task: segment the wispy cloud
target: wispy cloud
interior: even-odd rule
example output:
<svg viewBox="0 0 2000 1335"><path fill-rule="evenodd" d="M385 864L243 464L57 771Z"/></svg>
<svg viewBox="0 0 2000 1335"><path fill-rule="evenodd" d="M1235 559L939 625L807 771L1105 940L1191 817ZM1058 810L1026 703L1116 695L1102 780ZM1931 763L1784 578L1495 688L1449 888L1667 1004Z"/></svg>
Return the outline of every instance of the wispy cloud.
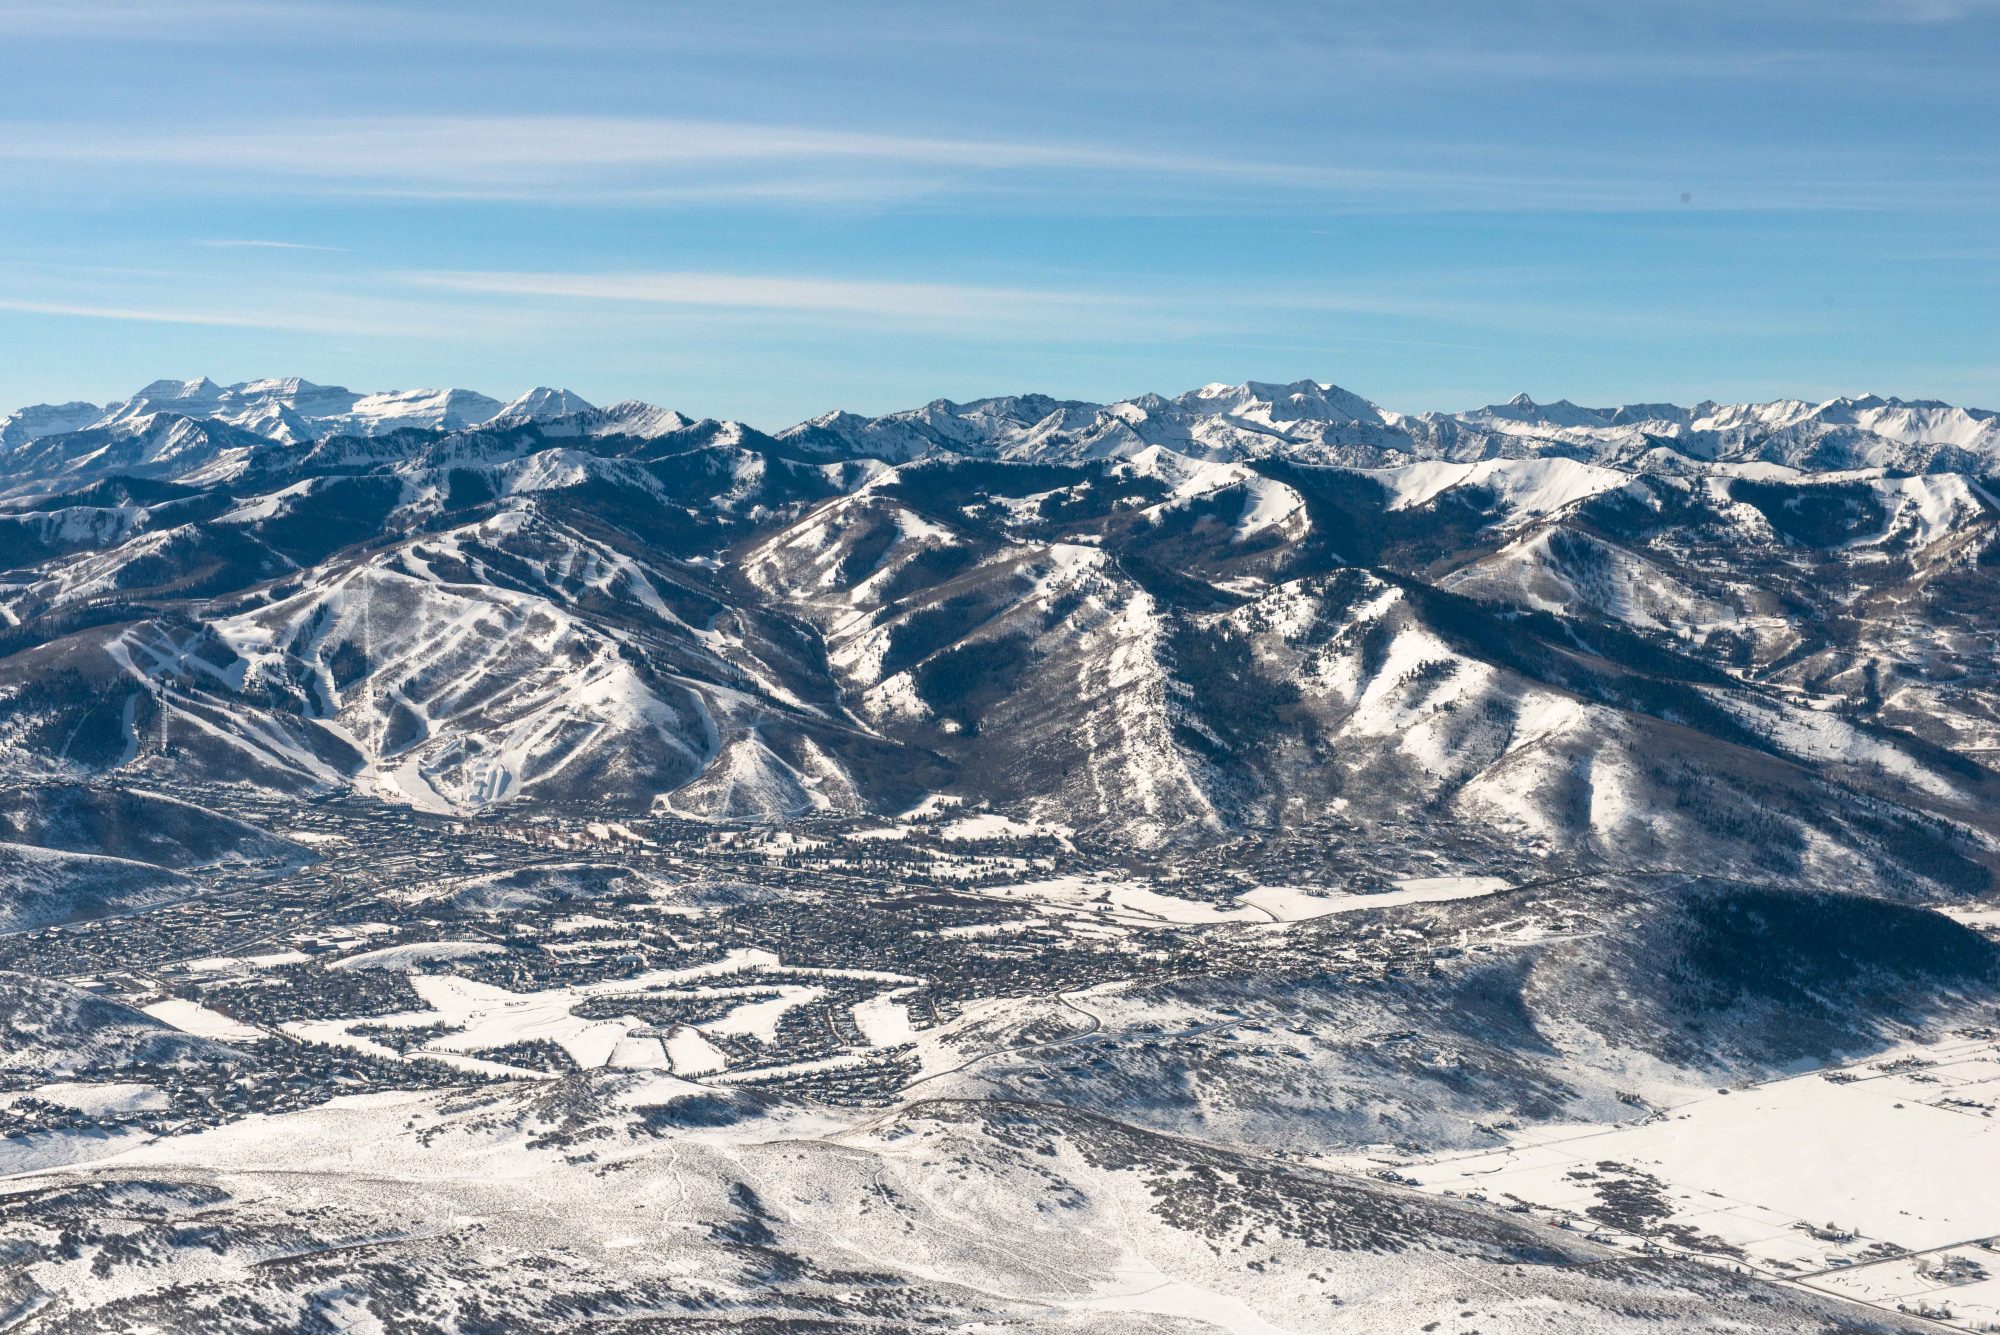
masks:
<svg viewBox="0 0 2000 1335"><path fill-rule="evenodd" d="M1410 179L1409 172L1358 170L1230 156L1164 153L1092 144L920 136L690 119L562 116L370 118L306 122L266 129L150 133L127 126L13 124L0 139L0 160L82 165L193 167L358 184L431 182L445 192L480 186L505 189L597 177L607 171L747 165L888 164L968 170L1109 171L1318 186Z"/></svg>
<svg viewBox="0 0 2000 1335"><path fill-rule="evenodd" d="M543 337L556 328L580 338L622 335L640 339L707 329L806 324L852 331L934 330L967 341L1073 342L1093 338L1141 339L1187 335L1216 318L1151 294L1053 290L970 284L859 280L821 276L687 272L587 273L443 271L348 274L338 281L276 290L232 288L227 305L209 300L210 278L199 274L132 274L22 267L0 293L0 312L146 323L378 337Z"/></svg>
<svg viewBox="0 0 2000 1335"><path fill-rule="evenodd" d="M171 309L78 302L35 300L0 296L0 310L20 313L137 322L237 328L279 329L320 333L349 333L358 331L352 324L297 315L287 316L272 313L236 313L187 309Z"/></svg>
<svg viewBox="0 0 2000 1335"><path fill-rule="evenodd" d="M976 285L691 272L572 273L451 271L410 274L408 280L423 286L465 293L665 306L861 316L895 320L976 324L1055 321L1089 314L1130 313L1155 308L1158 302L1142 297Z"/></svg>
<svg viewBox="0 0 2000 1335"><path fill-rule="evenodd" d="M151 36L155 29L195 29L205 35L211 24L271 16L271 8L251 0L191 0L170 10L147 0L18 0L0 9L0 32L22 35L98 34L136 31Z"/></svg>
<svg viewBox="0 0 2000 1335"><path fill-rule="evenodd" d="M233 239L216 238L197 240L194 244L204 247L218 249L263 249L291 251L342 253L345 248L320 244L312 244L270 239Z"/></svg>
<svg viewBox="0 0 2000 1335"><path fill-rule="evenodd" d="M1529 149L1494 155L1471 144L1323 144L1318 160L1187 152L1078 141L933 136L677 118L554 116L417 116L306 121L254 128L153 132L122 124L0 124L0 169L45 193L67 182L98 188L114 171L122 188L244 191L586 204L861 203L919 197L1033 195L1076 210L1111 205L1179 210L1316 207L1325 209L1605 211L1675 208L1690 187L1699 207L1837 209L1883 206L1941 208L1992 200L1981 173L1961 171L1920 191L1897 192L1893 163L1852 191L1818 164L1788 158L1797 174L1789 179L1766 162L1753 174L1705 160L1632 162Z"/></svg>
<svg viewBox="0 0 2000 1335"><path fill-rule="evenodd" d="M428 33L441 36L450 31L465 32L463 18L440 12L426 15L413 5L350 3L345 0L175 0L170 5L154 0L10 0L0 8L0 34L30 38L84 38L101 41L191 44L252 39L268 43L321 40L330 32L371 37L384 30Z"/></svg>
<svg viewBox="0 0 2000 1335"><path fill-rule="evenodd" d="M1115 336L1145 340L1202 333L1256 333L1339 317L1420 322L1429 327L1573 336L1586 331L1628 337L1639 332L1688 337L1725 332L1781 336L1823 331L1825 321L1782 312L1698 311L1659 304L1644 310L1523 299L1511 289L1483 299L1421 283L1401 292L1322 284L1292 285L1128 282L1122 289L1058 289L718 272L601 272L430 271L404 274L404 281L437 291L571 306L586 320L590 308L669 308L811 317L856 327L930 326L968 337L1028 337L1050 342Z"/></svg>
<svg viewBox="0 0 2000 1335"><path fill-rule="evenodd" d="M1866 14L1884 21L1927 25L1947 23L1984 16L2000 16L2000 0L1868 0Z"/></svg>
<svg viewBox="0 0 2000 1335"><path fill-rule="evenodd" d="M134 300L113 296L23 294L0 293L0 312L157 325L276 331L328 336L379 338L435 338L464 335L465 321L435 307L331 293L238 294L238 300L227 306L208 305L197 297L161 292ZM491 321L495 329L512 329L512 321Z"/></svg>

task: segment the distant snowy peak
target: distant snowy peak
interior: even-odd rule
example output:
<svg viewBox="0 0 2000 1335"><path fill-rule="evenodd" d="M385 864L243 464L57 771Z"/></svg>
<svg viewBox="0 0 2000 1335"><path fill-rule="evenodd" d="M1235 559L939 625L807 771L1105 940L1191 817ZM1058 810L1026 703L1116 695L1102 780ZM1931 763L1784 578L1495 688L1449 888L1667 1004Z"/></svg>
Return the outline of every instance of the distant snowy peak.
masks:
<svg viewBox="0 0 2000 1335"><path fill-rule="evenodd" d="M491 419L494 423L517 421L547 421L593 411L595 407L570 390L538 386L504 405Z"/></svg>
<svg viewBox="0 0 2000 1335"><path fill-rule="evenodd" d="M684 433L700 433L702 445L737 445L757 435L739 423L699 419L635 400L598 408L569 389L540 386L505 402L461 388L359 392L293 377L262 379L224 386L204 377L191 380L157 380L126 398L102 405L81 402L31 406L0 419L0 501L70 492L116 476L204 484L249 474L263 477L306 462L321 468L371 467L423 458L482 459L512 457L564 439L614 438L649 442Z"/></svg>
<svg viewBox="0 0 2000 1335"><path fill-rule="evenodd" d="M30 497L82 487L105 478L122 476L203 484L238 475L257 451L273 448L268 437L214 418L159 411L112 425L93 425L80 430L50 433L8 442L0 459L0 498Z"/></svg>
<svg viewBox="0 0 2000 1335"><path fill-rule="evenodd" d="M1280 386L1254 381L1238 385L1211 384L1178 396L1172 402L1182 409L1199 414L1227 416L1272 424L1289 423L1357 424L1383 427L1390 419L1378 405L1335 385L1306 380Z"/></svg>
<svg viewBox="0 0 2000 1335"><path fill-rule="evenodd" d="M218 402L225 392L223 388L204 375L193 380L182 381L163 379L152 382L127 402L152 401L196 404ZM260 385L278 382L252 382Z"/></svg>
<svg viewBox="0 0 2000 1335"><path fill-rule="evenodd" d="M1830 426L1851 425L1883 437L1907 443L1939 444L1972 448L1993 443L2000 434L2000 415L1991 411L1956 407L1936 401L1907 401L1870 396L1858 399L1836 399L1820 406L1815 416Z"/></svg>
<svg viewBox="0 0 2000 1335"><path fill-rule="evenodd" d="M1609 428L1638 425L1677 426L1696 432L1781 430L1812 422L1827 427L1851 426L1908 443L1972 445L1993 432L1996 414L1987 410L1957 407L1934 400L1909 401L1872 395L1836 398L1820 402L1786 399L1753 403L1721 404L1709 400L1687 407L1664 402L1594 408L1580 406L1565 399L1543 404L1521 393L1508 401L1454 415L1463 422L1509 423L1554 428Z"/></svg>
<svg viewBox="0 0 2000 1335"><path fill-rule="evenodd" d="M945 400L871 419L844 412L828 413L781 433L779 438L824 451L842 451L901 461L934 451L1009 459L1049 461L1132 456L1158 444L1213 459L1237 459L1354 437L1372 440L1393 431L1399 419L1359 396L1332 385L1305 380L1294 384L1210 384L1171 398L1150 394L1106 405L1031 394L1003 396L962 403Z"/></svg>
<svg viewBox="0 0 2000 1335"><path fill-rule="evenodd" d="M105 410L99 405L78 401L60 404L41 404L23 408L0 419L0 447L18 446L45 436L69 433L84 429L101 418Z"/></svg>
<svg viewBox="0 0 2000 1335"><path fill-rule="evenodd" d="M596 408L585 406L580 411L547 419L543 423L544 435L555 436L608 437L612 436L651 439L676 433L697 425L697 420L679 412L635 400L626 400L604 407Z"/></svg>
<svg viewBox="0 0 2000 1335"><path fill-rule="evenodd" d="M1506 423L1563 428L1602 428L1633 420L1649 420L1664 415L1675 421L1684 418L1686 411L1672 405L1647 405L1641 415L1635 415L1633 410L1624 407L1602 409L1581 407L1565 399L1542 405L1523 392L1501 404L1490 405L1459 415L1463 421L1498 424Z"/></svg>
<svg viewBox="0 0 2000 1335"><path fill-rule="evenodd" d="M1396 413L1329 381L1307 381L1212 383L1171 396L1147 393L1106 405L1027 392L961 402L945 399L878 416L832 411L778 433L787 447L824 459L870 458L898 464L936 454L1043 464L1132 457L1157 446L1199 461L1243 463L1271 458L1322 466L1390 468L1427 460L1464 464L1503 458L1561 457L1641 471L1683 472L1736 463L1770 464L1815 473L1858 469L1985 474L2000 472L2000 415L1933 401L1865 396L1736 404L1635 403L1603 408L1526 395L1462 412ZM623 437L652 440L704 427L705 420L634 400L596 407L568 389L539 386L506 403L462 388L359 392L293 377L225 384L199 378L156 380L129 397L100 406L82 402L34 405L0 418L0 452L18 482L29 458L63 459L62 471L72 482L88 474L71 462L89 455L105 468L122 465L128 452L102 452L105 440L159 439L179 422L205 422L282 446L319 446L335 437L377 438L403 431L533 430L545 438ZM41 451L35 442L73 436L73 446Z"/></svg>
<svg viewBox="0 0 2000 1335"><path fill-rule="evenodd" d="M489 421L503 407L499 401L477 392L460 389L429 390L425 389L377 393L361 396L346 415L348 425L360 428L359 434L416 426L448 430L469 428ZM338 434L338 416L328 423L335 426Z"/></svg>
<svg viewBox="0 0 2000 1335"><path fill-rule="evenodd" d="M164 415L221 422L287 445L310 442L338 435L373 435L410 427L452 430L481 425L503 410L502 403L484 394L457 388L356 393L344 387L320 385L297 377L264 379L223 386L204 376L191 380L158 379L127 398L99 406L80 403L27 407L0 421L0 445L11 445L47 435L100 428L121 432L149 430L152 419Z"/></svg>
<svg viewBox="0 0 2000 1335"><path fill-rule="evenodd" d="M933 452L1010 456L1073 433L1086 433L1107 410L1101 405L1029 394L993 397L962 403L940 398L918 408L870 418L843 411L827 413L780 433L779 438L798 446L829 454L862 455L900 462Z"/></svg>
<svg viewBox="0 0 2000 1335"><path fill-rule="evenodd" d="M842 412L825 414L779 434L781 438L818 452L864 454L898 463L933 452L1018 461L1055 462L1134 456L1155 445L1211 462L1278 457L1309 464L1372 468L1394 467L1423 459L1467 463L1499 458L1565 457L1646 470L1705 468L1722 461L1770 463L1812 472L1849 469L2000 472L2000 419L1992 412L1937 403L1873 397L1728 405L1648 403L1592 408L1563 399L1543 404L1526 395L1460 413L1397 414L1333 384L1306 380L1288 384L1211 384L1170 397L1150 393L1104 406L1027 394L959 403L945 400L875 418Z"/></svg>

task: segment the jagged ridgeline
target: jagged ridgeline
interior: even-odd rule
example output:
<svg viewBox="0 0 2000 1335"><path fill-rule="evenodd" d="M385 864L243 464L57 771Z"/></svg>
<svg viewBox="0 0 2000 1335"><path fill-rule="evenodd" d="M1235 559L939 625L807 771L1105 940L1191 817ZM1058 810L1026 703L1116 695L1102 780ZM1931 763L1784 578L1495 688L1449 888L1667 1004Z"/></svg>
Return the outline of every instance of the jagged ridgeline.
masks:
<svg viewBox="0 0 2000 1335"><path fill-rule="evenodd" d="M630 402L599 409L564 391L536 390L508 404L462 390L370 394L277 379L234 386L160 381L120 404L40 405L0 420L0 761L13 782L231 785L296 797L342 791L419 809L468 813L539 805L760 822L900 812L939 792L1074 830L1077 838L1144 858L1225 846L1242 862L1408 836L1475 858L1525 848L1572 867L1814 878L1918 898L1980 891L1994 866L2000 705L1994 675L2000 420L1979 410L1880 399L1595 409L1518 399L1468 413L1401 415L1324 384L1218 386L1103 405L1026 396L929 406L876 419L835 412L774 435ZM79 859L122 855L83 846L40 856L31 877L128 904L174 896L171 870L90 878Z"/></svg>

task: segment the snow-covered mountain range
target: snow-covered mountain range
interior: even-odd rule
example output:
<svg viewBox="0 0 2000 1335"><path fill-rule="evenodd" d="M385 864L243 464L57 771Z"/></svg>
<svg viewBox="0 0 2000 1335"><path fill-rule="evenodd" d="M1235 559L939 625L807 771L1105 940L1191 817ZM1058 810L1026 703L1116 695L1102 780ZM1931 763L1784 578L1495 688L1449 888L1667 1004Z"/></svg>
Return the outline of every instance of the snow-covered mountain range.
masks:
<svg viewBox="0 0 2000 1335"><path fill-rule="evenodd" d="M1304 381L1291 384L1211 384L1169 398L1150 393L1109 405L1020 394L959 403L943 400L876 418L833 411L777 433L805 448L904 462L934 451L1036 463L1127 456L1154 445L1211 461L1283 456L1300 462L1376 466L1427 459L1460 460L1555 455L1601 462L1636 461L1657 450L1696 460L1760 461L1807 468L1992 469L2000 462L2000 415L1988 410L1879 397L1682 406L1658 403L1587 409L1564 400L1540 405L1525 395L1465 412L1394 413L1335 385ZM435 430L591 418L599 411L572 391L539 386L505 402L465 388L359 392L291 377L222 386L204 378L155 381L128 398L102 405L77 402L26 406L0 418L0 447L20 447L44 437L97 431L118 442L171 431L177 422L219 423L286 445L339 436L373 437L404 429ZM636 435L676 427L678 415L626 401L609 412Z"/></svg>
<svg viewBox="0 0 2000 1335"><path fill-rule="evenodd" d="M536 391L507 404L472 391L451 389L356 393L339 386L323 386L294 377L246 382L224 387L203 376L190 381L157 380L125 399L101 405L73 403L29 407L0 420L0 443L18 445L45 435L96 428L119 435L144 434L160 416L215 421L287 443L317 440L336 434L371 435L401 427L463 428L511 413L535 416L586 409L589 405L553 391Z"/></svg>
<svg viewBox="0 0 2000 1335"><path fill-rule="evenodd" d="M1584 409L1565 400L1539 405L1525 395L1464 413L1393 413L1337 386L1304 381L1293 384L1212 384L1169 398L1151 394L1107 405L1017 395L959 404L943 401L873 419L833 412L780 433L787 440L899 460L938 450L996 458L1047 462L1128 455L1154 445L1211 461L1283 456L1298 462L1376 467L1427 459L1466 461L1555 455L1605 463L1639 463L1656 451L1698 461L1758 461L1813 468L1992 468L2000 456L2000 419L1991 411L1869 397L1813 403L1791 400L1754 404L1646 404Z"/></svg>
<svg viewBox="0 0 2000 1335"><path fill-rule="evenodd" d="M1101 406L1022 395L865 418L835 413L775 434L632 403L596 409L565 390L535 389L507 404L462 390L358 394L290 378L231 386L162 380L117 405L26 408L5 419L0 522L0 741L15 772L72 778L111 771L199 777L302 793L342 790L443 811L581 798L729 821L898 810L936 790L1147 849L1201 840L1290 840L1344 822L1383 830L1416 811L1475 844L1526 839L1568 857L1822 866L1920 882L1982 879L1993 854L1999 712L1990 651L2000 425L1987 411L1879 399L1599 409L1516 400L1465 414L1401 416L1326 384L1215 386Z"/></svg>

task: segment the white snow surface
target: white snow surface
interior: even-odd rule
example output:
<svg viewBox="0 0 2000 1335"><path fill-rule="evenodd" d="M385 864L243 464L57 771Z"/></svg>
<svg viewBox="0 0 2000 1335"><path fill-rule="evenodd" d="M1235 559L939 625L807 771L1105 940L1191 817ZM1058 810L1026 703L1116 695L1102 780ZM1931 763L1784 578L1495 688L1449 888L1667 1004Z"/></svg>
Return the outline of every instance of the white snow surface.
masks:
<svg viewBox="0 0 2000 1335"><path fill-rule="evenodd" d="M143 1012L189 1034L226 1041L259 1039L266 1036L263 1031L200 1004L177 997L170 997L141 1007Z"/></svg>

